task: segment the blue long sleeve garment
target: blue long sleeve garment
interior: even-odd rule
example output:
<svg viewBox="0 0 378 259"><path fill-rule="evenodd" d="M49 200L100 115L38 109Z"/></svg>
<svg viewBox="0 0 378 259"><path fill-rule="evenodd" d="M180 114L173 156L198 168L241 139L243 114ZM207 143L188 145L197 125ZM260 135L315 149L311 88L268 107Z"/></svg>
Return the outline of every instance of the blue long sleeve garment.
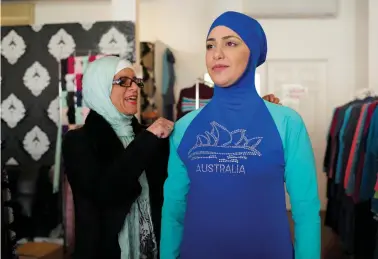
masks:
<svg viewBox="0 0 378 259"><path fill-rule="evenodd" d="M361 184L360 193L361 200L367 200L374 196L375 190L374 192L374 187L377 179L378 165L378 108L375 108L374 112L371 119L367 140L367 145L364 164L363 171L363 176ZM378 207L376 201L373 206L375 213L378 213ZM375 197L371 200L377 200Z"/></svg>
<svg viewBox="0 0 378 259"><path fill-rule="evenodd" d="M294 111L289 108L264 102L258 95L253 85L256 67L265 61L266 51L266 40L264 32L258 22L247 16L234 12L227 12L215 20L210 30L219 25L223 25L235 31L247 45L251 53L248 65L244 73L236 83L226 88L215 86L213 99L204 107L188 114L176 123L174 131L170 139L171 151L168 168L168 177L164 186L164 198L161 241L161 259L207 259L211 258L226 259L262 258L267 259L292 259L295 253L295 259L320 259L320 207L314 158L309 137L301 117ZM295 240L293 248L286 208L284 183L290 196L295 227Z"/></svg>
<svg viewBox="0 0 378 259"><path fill-rule="evenodd" d="M344 153L343 155L345 145L344 144L345 132L346 130L353 106L351 105L352 106L348 107L345 113L341 129L340 128L339 139L339 151L337 155L337 161L335 177L335 183L337 184L341 183L342 179L342 167L344 166L342 162Z"/></svg>

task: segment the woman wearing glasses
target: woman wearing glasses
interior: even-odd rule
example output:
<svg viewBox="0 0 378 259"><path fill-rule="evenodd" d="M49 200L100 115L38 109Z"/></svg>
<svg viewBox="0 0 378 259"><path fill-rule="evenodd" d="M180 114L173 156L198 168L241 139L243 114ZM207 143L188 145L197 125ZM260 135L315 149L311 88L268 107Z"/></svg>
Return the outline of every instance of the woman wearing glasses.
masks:
<svg viewBox="0 0 378 259"><path fill-rule="evenodd" d="M75 244L73 258L84 259L157 258L157 253L160 228L160 217L163 198L162 193L162 188L166 175L167 159L169 150L167 138L173 129L173 122L160 118L145 131L133 115L137 112L138 87L143 87L142 79L137 79L130 63L116 57L109 56L97 60L89 65L83 77L83 95L85 103L91 110L82 128L70 131L66 134L63 144L63 156L67 176L73 192L75 207Z"/></svg>
<svg viewBox="0 0 378 259"><path fill-rule="evenodd" d="M128 259L135 258L157 259L160 236L161 211L163 200L163 185L167 175L167 165L169 153L168 137L173 130L173 122L160 118L146 129L140 125L134 116L137 112L138 87L143 87L142 80L135 77L135 73L130 63L115 57L108 56L97 60L90 64L84 74L83 81L83 97L86 104L91 110L82 128L70 131L66 134L63 144L63 155L66 173L73 192L75 207L75 236L74 259ZM279 102L273 95L269 95L264 98L272 102Z"/></svg>

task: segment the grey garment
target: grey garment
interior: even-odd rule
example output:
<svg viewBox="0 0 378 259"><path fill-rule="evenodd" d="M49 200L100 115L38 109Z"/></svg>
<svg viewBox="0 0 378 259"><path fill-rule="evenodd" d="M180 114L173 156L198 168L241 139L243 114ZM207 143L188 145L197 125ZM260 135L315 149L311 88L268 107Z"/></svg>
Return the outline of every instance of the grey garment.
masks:
<svg viewBox="0 0 378 259"><path fill-rule="evenodd" d="M168 48L163 58L167 58L162 62L166 62L168 70L167 73L169 76L169 80L167 92L163 95L163 117L169 120L174 120L173 115L174 105L175 101L174 94L174 87L176 78L175 73L174 67L175 59L173 54Z"/></svg>
<svg viewBox="0 0 378 259"><path fill-rule="evenodd" d="M169 80L167 92L163 95L164 106L171 105L175 103L174 94L174 88L176 77L174 68L175 58L172 52L168 49L167 48L165 55L163 56L167 59L163 62L167 62L168 71L167 71L169 76Z"/></svg>
<svg viewBox="0 0 378 259"><path fill-rule="evenodd" d="M127 214L123 228L119 234L119 244L121 251L121 259L157 259L158 249L153 227L150 205L149 194L149 188L146 174L144 171L139 178L139 182L142 188L141 194L132 205L128 214ZM130 137L124 137L120 138L125 147L133 140L134 136Z"/></svg>

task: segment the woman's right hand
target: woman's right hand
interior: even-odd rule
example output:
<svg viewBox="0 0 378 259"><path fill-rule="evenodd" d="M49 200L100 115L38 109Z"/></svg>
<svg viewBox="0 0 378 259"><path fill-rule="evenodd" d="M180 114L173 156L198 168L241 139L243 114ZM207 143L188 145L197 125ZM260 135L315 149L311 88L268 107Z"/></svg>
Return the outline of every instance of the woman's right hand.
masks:
<svg viewBox="0 0 378 259"><path fill-rule="evenodd" d="M160 138L168 138L172 131L174 126L174 122L168 120L164 118L161 117L155 121L152 125L147 128L147 130L154 134L156 136Z"/></svg>

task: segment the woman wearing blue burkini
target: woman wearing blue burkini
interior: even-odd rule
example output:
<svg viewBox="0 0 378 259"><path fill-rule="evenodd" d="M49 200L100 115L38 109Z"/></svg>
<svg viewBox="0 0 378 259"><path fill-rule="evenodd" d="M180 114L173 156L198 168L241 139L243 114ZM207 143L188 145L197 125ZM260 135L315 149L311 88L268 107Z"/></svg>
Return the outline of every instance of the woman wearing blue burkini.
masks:
<svg viewBox="0 0 378 259"><path fill-rule="evenodd" d="M309 137L302 118L292 109L267 102L260 98L254 86L256 68L265 62L267 51L267 43L265 34L260 24L255 20L243 14L235 12L226 12L217 18L210 28L206 43L206 63L208 71L215 84L214 96L208 105L187 115L177 122L170 138L170 154L167 179L164 186L164 201L162 217L161 250L161 259L293 259L320 259L320 206L314 157ZM294 223L295 237L293 245L287 216L284 183L289 193Z"/></svg>

